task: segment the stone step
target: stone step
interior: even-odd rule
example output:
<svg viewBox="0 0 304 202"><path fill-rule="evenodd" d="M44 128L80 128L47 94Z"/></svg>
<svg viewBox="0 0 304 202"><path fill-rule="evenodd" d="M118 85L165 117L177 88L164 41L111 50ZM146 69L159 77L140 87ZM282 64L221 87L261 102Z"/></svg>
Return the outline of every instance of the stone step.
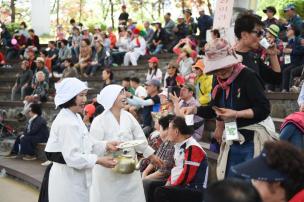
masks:
<svg viewBox="0 0 304 202"><path fill-rule="evenodd" d="M21 71L20 66L21 61L13 61L15 62L11 64L12 66L12 68L0 68L0 75L7 75L5 74L14 75ZM177 58L178 57L174 54L170 53L163 53L165 54L160 54L155 56L159 58L159 65L160 67L165 66L168 62ZM153 56L144 56L140 58L138 62L138 66L148 66L148 60ZM120 67L111 67L111 69L118 68L125 68L122 66L118 66ZM131 68L135 66L127 66L127 68L129 67Z"/></svg>

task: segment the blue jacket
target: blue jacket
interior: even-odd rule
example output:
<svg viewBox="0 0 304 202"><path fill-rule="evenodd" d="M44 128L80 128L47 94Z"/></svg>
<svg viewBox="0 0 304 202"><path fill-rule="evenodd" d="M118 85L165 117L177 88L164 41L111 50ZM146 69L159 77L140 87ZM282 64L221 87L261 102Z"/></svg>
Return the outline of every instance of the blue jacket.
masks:
<svg viewBox="0 0 304 202"><path fill-rule="evenodd" d="M288 47L292 48L292 51L290 55L292 64L295 66L298 66L303 64L304 62L304 46L301 45L301 38L299 37L295 37L295 38L288 41Z"/></svg>
<svg viewBox="0 0 304 202"><path fill-rule="evenodd" d="M46 120L42 117L41 116L37 116L32 122L28 131L28 127L29 123L27 125L24 131L24 136L34 136L40 139L42 143L43 142L46 142L49 136L49 131L48 129Z"/></svg>

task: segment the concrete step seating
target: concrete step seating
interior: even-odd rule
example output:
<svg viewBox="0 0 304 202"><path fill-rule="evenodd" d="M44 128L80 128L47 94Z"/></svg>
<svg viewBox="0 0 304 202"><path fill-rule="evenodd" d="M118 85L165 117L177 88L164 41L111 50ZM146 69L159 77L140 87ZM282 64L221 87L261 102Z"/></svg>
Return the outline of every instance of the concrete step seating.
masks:
<svg viewBox="0 0 304 202"><path fill-rule="evenodd" d="M39 164L45 159L44 151L45 143L41 143L37 145L36 152L39 159L38 161L23 161L19 159L4 159L0 157L0 169L5 168L7 173L33 185L38 188L40 187L45 167L43 167ZM5 122L17 127L23 128L24 123L19 123L13 118L17 111L21 111L24 105L22 101L10 102L10 90L15 81L16 75L20 70L17 62L12 69L0 69L0 108L7 109L9 118ZM275 123L276 129L278 132L284 118L287 115L298 109L296 101L299 94L289 93L267 93L268 100L270 99L272 106L272 116ZM135 67L112 67L116 81L119 82L125 77L129 77L138 76L142 81L146 80L144 75L147 71L147 61L150 57L144 56L139 63L139 66ZM210 170L209 168L210 181L215 180L215 170L217 155L209 150L211 137L214 130L215 124L215 120L207 120L203 138L200 143L207 153L209 160ZM101 75L99 71L93 78L83 78L81 79L88 82L89 87L94 88L88 92L90 98L100 92L100 87ZM54 110L54 103L50 100L49 102L43 103L44 115L50 124L54 116L58 110ZM163 54L158 56L161 60L163 66L176 56L172 54ZM1 146L1 140L0 142L0 148ZM11 142L7 144L13 144Z"/></svg>

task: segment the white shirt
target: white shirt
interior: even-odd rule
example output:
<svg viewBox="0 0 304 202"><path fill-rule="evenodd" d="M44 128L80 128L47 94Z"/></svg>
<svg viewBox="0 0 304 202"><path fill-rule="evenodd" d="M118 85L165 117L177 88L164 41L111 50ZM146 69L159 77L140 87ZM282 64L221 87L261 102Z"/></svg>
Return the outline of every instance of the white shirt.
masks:
<svg viewBox="0 0 304 202"><path fill-rule="evenodd" d="M120 174L115 172L111 169L96 165L93 170L93 181L91 189L90 202L98 202L102 201L117 202L145 202L145 198L141 176L139 171L135 171L130 174ZM118 140L122 141L135 140L146 140L146 138L143 131L135 118L128 112L121 109L120 119L119 123L110 110L105 110L102 114L96 117L93 121L90 130L90 135L99 140ZM154 150L150 147L146 141L146 142L131 149L131 153L135 156L135 151L143 154L144 158L154 154Z"/></svg>
<svg viewBox="0 0 304 202"><path fill-rule="evenodd" d="M136 89L135 92L135 96L143 98L147 97L147 92L145 88L143 86L139 85Z"/></svg>
<svg viewBox="0 0 304 202"><path fill-rule="evenodd" d="M153 79L156 79L160 81L161 83L162 81L162 71L158 68L155 74L154 75L154 70L151 71L151 74L149 74L149 71L146 76L146 80L147 82Z"/></svg>
<svg viewBox="0 0 304 202"><path fill-rule="evenodd" d="M303 105L304 103L304 85L302 85L301 91L298 98L298 102L299 106Z"/></svg>
<svg viewBox="0 0 304 202"><path fill-rule="evenodd" d="M61 109L53 123L50 131L50 135L45 150L47 152L61 152L66 164L54 163L50 171L49 182L49 202L56 202L64 200L66 202L89 202L89 190L92 180L92 168L96 163L98 155L102 155L105 151L106 146L105 142L93 140L89 135L88 131L79 114L74 113L68 109Z"/></svg>
<svg viewBox="0 0 304 202"><path fill-rule="evenodd" d="M179 64L180 68L179 67L180 73L184 76L185 76L191 73L192 71L192 69L193 59L190 57L186 58L185 60L181 60Z"/></svg>

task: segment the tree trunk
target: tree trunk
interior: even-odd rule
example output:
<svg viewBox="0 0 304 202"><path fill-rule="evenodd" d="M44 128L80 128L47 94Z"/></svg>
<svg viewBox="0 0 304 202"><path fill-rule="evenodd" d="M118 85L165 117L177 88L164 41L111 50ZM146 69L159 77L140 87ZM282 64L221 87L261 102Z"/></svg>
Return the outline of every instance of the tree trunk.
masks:
<svg viewBox="0 0 304 202"><path fill-rule="evenodd" d="M79 5L79 22L81 22L82 16L82 6L83 0L80 0Z"/></svg>
<svg viewBox="0 0 304 202"><path fill-rule="evenodd" d="M186 1L182 0L181 4L182 8L182 12L184 12L185 8L185 2Z"/></svg>
<svg viewBox="0 0 304 202"><path fill-rule="evenodd" d="M59 12L60 4L60 0L55 0L57 1L56 4L57 2L56 16L56 23L58 27L59 24Z"/></svg>
<svg viewBox="0 0 304 202"><path fill-rule="evenodd" d="M113 2L114 1L110 0L111 14L112 27L114 30L114 7Z"/></svg>
<svg viewBox="0 0 304 202"><path fill-rule="evenodd" d="M158 15L159 19L161 15L161 10L162 0L158 0Z"/></svg>
<svg viewBox="0 0 304 202"><path fill-rule="evenodd" d="M11 0L10 2L11 14L11 22L14 23L15 21L16 12L15 5L15 0Z"/></svg>
<svg viewBox="0 0 304 202"><path fill-rule="evenodd" d="M211 17L213 14L213 12L212 12L210 0L207 0L207 4L210 15Z"/></svg>

